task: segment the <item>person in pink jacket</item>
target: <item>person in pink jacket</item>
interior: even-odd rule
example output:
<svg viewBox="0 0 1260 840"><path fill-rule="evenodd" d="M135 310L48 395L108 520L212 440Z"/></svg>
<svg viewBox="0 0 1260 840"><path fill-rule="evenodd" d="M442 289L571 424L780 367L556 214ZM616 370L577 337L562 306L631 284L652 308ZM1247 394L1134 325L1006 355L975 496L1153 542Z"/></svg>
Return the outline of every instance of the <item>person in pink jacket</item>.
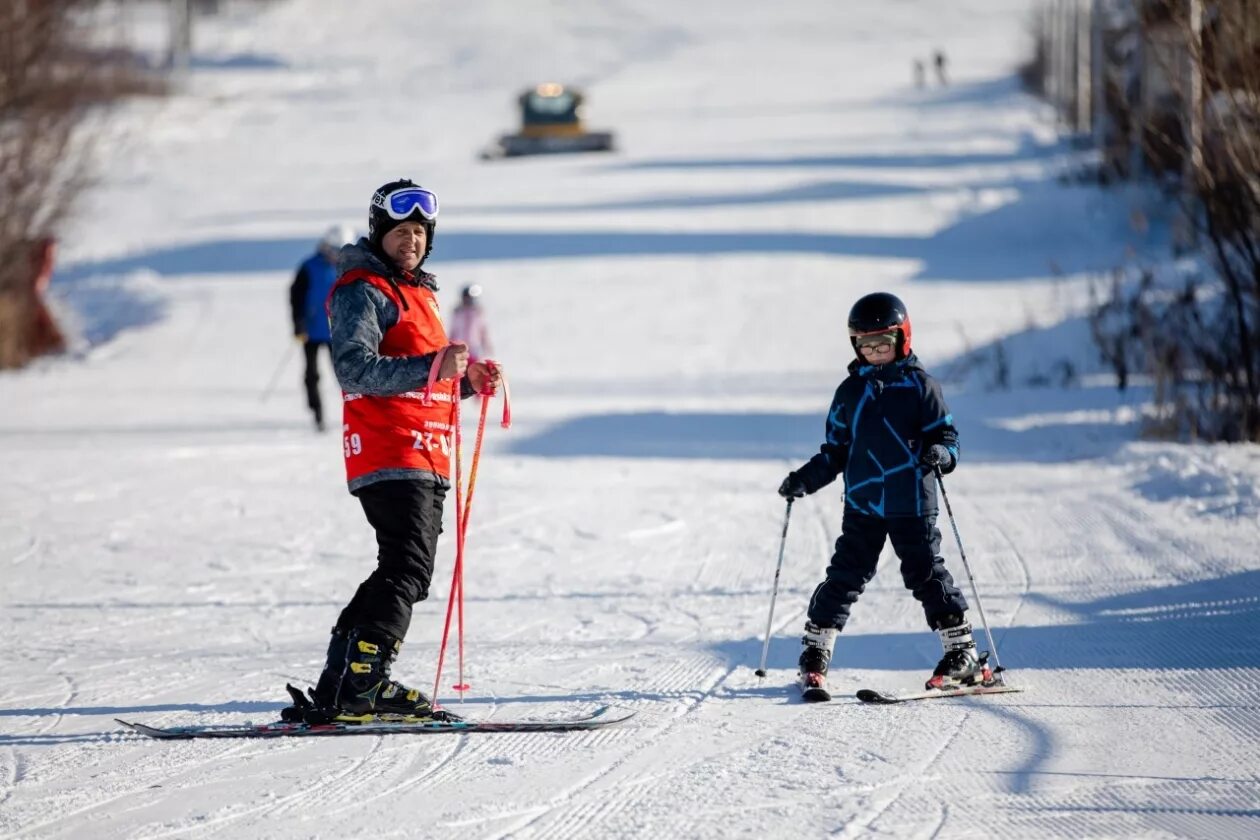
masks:
<svg viewBox="0 0 1260 840"><path fill-rule="evenodd" d="M461 302L454 310L448 330L449 339L454 342L462 342L468 346L470 362L485 359L493 352L484 312L479 303L482 290L478 284L463 287L461 294Z"/></svg>

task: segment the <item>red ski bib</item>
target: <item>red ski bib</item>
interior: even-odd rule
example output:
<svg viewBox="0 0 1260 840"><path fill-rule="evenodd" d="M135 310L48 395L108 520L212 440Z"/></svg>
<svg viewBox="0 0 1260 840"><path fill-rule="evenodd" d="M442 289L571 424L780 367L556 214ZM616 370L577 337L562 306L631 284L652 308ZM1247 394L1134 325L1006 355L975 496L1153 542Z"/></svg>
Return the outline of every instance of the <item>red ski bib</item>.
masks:
<svg viewBox="0 0 1260 840"><path fill-rule="evenodd" d="M343 439L347 478L353 490L357 480L375 473L403 471L402 477L416 471L449 480L451 472L451 454L454 444L454 400L458 398L458 379L438 381L431 392L431 404L425 405L424 382L416 384L415 390L392 396L373 396L344 392ZM355 270L338 279L337 287L361 280L371 284L394 300L400 311L399 321L385 332L379 347L381 356L398 357L423 355L439 351L449 343L441 319L436 295L426 286L392 285L384 279L367 271Z"/></svg>

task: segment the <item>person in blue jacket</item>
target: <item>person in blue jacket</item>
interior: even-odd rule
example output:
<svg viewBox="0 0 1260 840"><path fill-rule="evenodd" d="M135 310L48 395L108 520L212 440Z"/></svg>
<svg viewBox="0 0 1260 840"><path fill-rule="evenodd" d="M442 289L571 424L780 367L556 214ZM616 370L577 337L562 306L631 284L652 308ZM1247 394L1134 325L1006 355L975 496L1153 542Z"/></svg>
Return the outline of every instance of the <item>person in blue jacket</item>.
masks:
<svg viewBox="0 0 1260 840"><path fill-rule="evenodd" d="M872 579L885 541L889 539L900 561L903 580L923 608L928 625L939 633L945 653L928 683L928 688L946 688L987 679L966 616L967 604L940 556L941 535L935 524L938 511L934 470L950 473L959 457L958 434L938 383L925 371L911 350L912 325L905 304L893 294L880 292L861 297L852 307L848 320L850 339L857 357L848 367L849 374L835 392L825 426L825 441L817 454L783 480L778 493L789 501L820 490L843 473L846 489L842 529L824 579L810 598L799 665L801 690L823 689L834 642L866 584Z"/></svg>
<svg viewBox="0 0 1260 840"><path fill-rule="evenodd" d="M319 242L316 251L300 265L290 289L290 299L294 337L303 344L305 358L304 381L308 405L313 414L315 426L320 432L325 429L323 411L319 388L318 356L321 348L328 349L330 345L330 332L326 304L330 292L337 279L337 259L341 248L354 240L354 234L347 226L332 226Z"/></svg>

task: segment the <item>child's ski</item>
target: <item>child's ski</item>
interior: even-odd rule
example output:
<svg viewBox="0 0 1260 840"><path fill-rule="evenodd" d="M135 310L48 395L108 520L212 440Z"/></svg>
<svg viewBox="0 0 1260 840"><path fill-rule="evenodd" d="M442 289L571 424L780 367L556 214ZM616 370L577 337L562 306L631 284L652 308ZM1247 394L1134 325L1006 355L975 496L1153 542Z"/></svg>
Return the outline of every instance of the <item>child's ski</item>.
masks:
<svg viewBox="0 0 1260 840"><path fill-rule="evenodd" d="M936 689L904 694L893 694L870 689L862 689L856 692L857 698L867 704L892 704L910 701L940 698L1018 692L1023 689L1003 684L988 685L964 686L952 689Z"/></svg>
<svg viewBox="0 0 1260 840"><path fill-rule="evenodd" d="M280 737L402 734L427 734L501 732L561 732L599 729L626 721L636 713L628 710L615 710L610 706L602 706L587 715L572 718L505 721L441 721L350 723L338 722L318 724L295 722L278 722L266 724L228 725L198 725L162 728L116 719L121 724L138 733L152 738L166 740L210 738L271 738Z"/></svg>

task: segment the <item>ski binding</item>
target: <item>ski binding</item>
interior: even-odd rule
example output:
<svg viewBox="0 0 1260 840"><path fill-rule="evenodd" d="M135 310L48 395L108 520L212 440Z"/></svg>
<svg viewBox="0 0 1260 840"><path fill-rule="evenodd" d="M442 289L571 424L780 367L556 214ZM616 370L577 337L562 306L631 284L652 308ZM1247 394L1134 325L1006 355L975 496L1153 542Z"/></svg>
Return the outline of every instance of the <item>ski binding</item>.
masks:
<svg viewBox="0 0 1260 840"><path fill-rule="evenodd" d="M833 697L826 686L826 680L824 675L817 673L812 672L799 675L799 684L804 702L809 703L829 702Z"/></svg>

